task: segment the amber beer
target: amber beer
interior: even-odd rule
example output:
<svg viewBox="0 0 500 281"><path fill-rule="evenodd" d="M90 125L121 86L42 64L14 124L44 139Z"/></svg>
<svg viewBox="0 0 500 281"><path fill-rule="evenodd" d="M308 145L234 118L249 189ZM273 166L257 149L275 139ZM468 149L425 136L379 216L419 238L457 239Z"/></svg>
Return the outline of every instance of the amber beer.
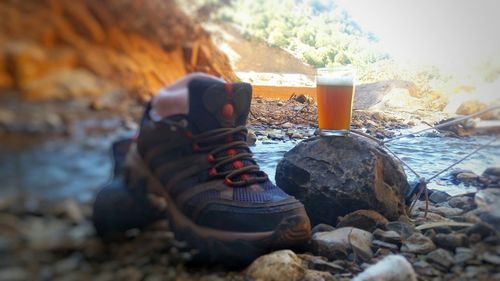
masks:
<svg viewBox="0 0 500 281"><path fill-rule="evenodd" d="M318 69L316 78L317 88L318 121L320 130L325 133L331 135L346 135L349 131L352 114L352 107L355 88L353 83L354 79L354 70L349 67L339 67L331 69Z"/></svg>

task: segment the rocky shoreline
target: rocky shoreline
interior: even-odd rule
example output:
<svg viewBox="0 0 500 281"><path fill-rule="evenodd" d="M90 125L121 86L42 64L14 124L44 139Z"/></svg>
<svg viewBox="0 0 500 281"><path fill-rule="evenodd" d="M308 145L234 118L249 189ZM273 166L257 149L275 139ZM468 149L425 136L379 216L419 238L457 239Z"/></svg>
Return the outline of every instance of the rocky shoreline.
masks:
<svg viewBox="0 0 500 281"><path fill-rule="evenodd" d="M91 222L91 204L70 199L51 201L17 197L0 197L0 280L155 280L352 280L374 280L362 277L371 274L373 264L380 268L400 263L401 274L407 274L409 280L499 280L500 250L499 215L495 209L499 201L499 168L490 168L480 176L467 171L457 171L451 174L452 180L479 187L478 192L453 197L438 191L430 192L426 216L426 204L423 197L417 203L412 212L391 220L372 210L356 211L341 217L335 225L317 225L309 245L301 252L283 250L260 257L246 268L230 269L218 266L194 267L188 264L192 254L181 241L176 241L165 219L143 230L136 229L128 230L119 241L103 241L97 237ZM307 139L314 136L316 129L316 107L306 99L297 98L287 101L254 99L250 119L250 139L266 142ZM441 120L442 116L435 114L421 115L417 119L413 113L382 113L377 111L359 110L353 113L353 125L379 139L390 137L392 131ZM74 118L61 118L64 128L75 128L75 120L81 122L79 117L120 116L117 123L96 122L86 126L81 136L105 134L122 127L136 128L137 124L131 116L140 116L142 107L129 104L119 113L97 109L63 113ZM30 139L34 135L62 134L43 125L30 133L22 123L8 128L20 128L13 131ZM75 133L70 129L64 134L74 138ZM4 133L8 134L7 127L4 122ZM389 280L378 276L375 280ZM60 111L50 112L57 115Z"/></svg>
<svg viewBox="0 0 500 281"><path fill-rule="evenodd" d="M378 268L389 262L384 257L397 255L405 258L412 266L399 268L403 273L413 277L409 280L442 280L498 280L500 276L500 238L498 226L498 211L494 210L499 201L498 174L494 174L497 186L484 189L476 193L437 199L432 195L426 212L426 201L418 201L411 214L392 221L372 210L359 210L341 218L336 226L320 224L314 228L311 241L305 252L295 253L289 250L281 250L258 258L246 269L229 269L221 267L191 267L185 263L192 257L184 243L175 240L168 228L166 220L159 221L143 230L133 229L126 232L120 241L104 242L97 237L90 221L91 205L80 203L71 199L58 202L29 202L18 198L0 198L0 280L207 280L349 280L379 261ZM393 280L378 276L376 280ZM375 280L359 278L355 280Z"/></svg>

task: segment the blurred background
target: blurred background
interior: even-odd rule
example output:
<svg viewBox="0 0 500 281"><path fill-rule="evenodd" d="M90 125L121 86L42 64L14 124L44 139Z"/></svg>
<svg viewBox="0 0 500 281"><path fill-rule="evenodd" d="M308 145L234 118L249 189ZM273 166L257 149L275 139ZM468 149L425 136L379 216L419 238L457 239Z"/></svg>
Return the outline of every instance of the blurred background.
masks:
<svg viewBox="0 0 500 281"><path fill-rule="evenodd" d="M443 120L474 113L500 103L500 38L498 34L500 6L495 0L446 0L436 1L384 0L106 0L46 0L1 0L0 9L0 280L90 280L142 280L145 275L171 278L180 272L183 257L172 235L157 235L158 243L148 242L148 248L140 243L106 248L97 240L90 220L92 203L99 188L111 178L112 164L109 151L112 141L133 136L137 131L144 103L161 88L190 72L199 71L222 77L228 81L244 81L253 84L254 94L250 124L255 156L264 170L274 178L274 170L282 155L300 141L313 135L316 128L314 68L353 65L358 73L353 126L381 139L432 125ZM397 143L391 146L403 159L427 175L431 175L499 133L499 111L495 110L460 126ZM474 191L485 168L498 166L500 159L498 145L492 145L458 167L469 174L465 181L457 181L457 173L440 178L432 187L454 194ZM135 262L142 266L151 262L156 266L141 271L129 265Z"/></svg>

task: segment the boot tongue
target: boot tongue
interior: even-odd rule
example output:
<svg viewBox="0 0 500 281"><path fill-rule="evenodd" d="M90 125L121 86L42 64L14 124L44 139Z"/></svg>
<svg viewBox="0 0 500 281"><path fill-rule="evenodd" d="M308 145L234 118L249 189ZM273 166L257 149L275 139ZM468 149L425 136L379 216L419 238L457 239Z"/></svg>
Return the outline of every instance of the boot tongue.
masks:
<svg viewBox="0 0 500 281"><path fill-rule="evenodd" d="M191 121L199 132L203 132L219 128L227 128L245 125L249 113L252 93L251 85L246 83L225 83L210 79L200 78L191 80L188 86L189 92L189 111L188 115Z"/></svg>

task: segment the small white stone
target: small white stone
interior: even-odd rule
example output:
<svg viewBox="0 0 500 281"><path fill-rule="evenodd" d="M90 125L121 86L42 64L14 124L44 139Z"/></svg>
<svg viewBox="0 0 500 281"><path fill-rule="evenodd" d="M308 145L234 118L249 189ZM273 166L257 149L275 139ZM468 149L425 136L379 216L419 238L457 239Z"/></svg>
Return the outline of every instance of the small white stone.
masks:
<svg viewBox="0 0 500 281"><path fill-rule="evenodd" d="M352 281L418 281L414 270L411 265L403 256L399 255L389 255L375 264L369 267L364 271L355 277Z"/></svg>

